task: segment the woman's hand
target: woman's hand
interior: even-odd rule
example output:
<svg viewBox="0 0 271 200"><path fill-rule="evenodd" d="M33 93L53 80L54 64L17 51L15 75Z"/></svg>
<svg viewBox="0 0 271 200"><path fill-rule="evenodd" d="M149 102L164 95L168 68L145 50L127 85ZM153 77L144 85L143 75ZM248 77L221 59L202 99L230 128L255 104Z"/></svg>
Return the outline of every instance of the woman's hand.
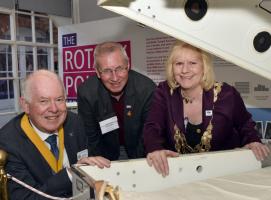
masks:
<svg viewBox="0 0 271 200"><path fill-rule="evenodd" d="M147 154L147 162L149 166L154 166L155 170L164 177L168 175L169 173L169 169L167 157L178 157L179 155L178 153L173 151L167 150L158 150Z"/></svg>
<svg viewBox="0 0 271 200"><path fill-rule="evenodd" d="M251 143L250 143L244 146L244 147L252 150L257 160L261 161L265 159L270 153L270 149L265 145L261 143L257 142L253 142Z"/></svg>
<svg viewBox="0 0 271 200"><path fill-rule="evenodd" d="M94 156L96 157L88 157L82 158L76 163L79 164L85 164L93 166L96 165L100 168L101 168L101 169L105 167L109 168L110 166L110 160L107 159L103 157L99 156Z"/></svg>

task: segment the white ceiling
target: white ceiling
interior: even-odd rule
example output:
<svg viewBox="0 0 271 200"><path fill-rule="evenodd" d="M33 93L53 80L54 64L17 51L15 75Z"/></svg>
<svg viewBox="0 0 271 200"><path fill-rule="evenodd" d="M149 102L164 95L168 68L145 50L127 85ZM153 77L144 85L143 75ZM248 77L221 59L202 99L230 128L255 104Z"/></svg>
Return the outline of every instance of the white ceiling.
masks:
<svg viewBox="0 0 271 200"><path fill-rule="evenodd" d="M97 0L79 0L80 6L79 10L80 14L80 22L92 21L101 19L115 17L120 15L118 15L110 11L104 9L98 6L97 5Z"/></svg>

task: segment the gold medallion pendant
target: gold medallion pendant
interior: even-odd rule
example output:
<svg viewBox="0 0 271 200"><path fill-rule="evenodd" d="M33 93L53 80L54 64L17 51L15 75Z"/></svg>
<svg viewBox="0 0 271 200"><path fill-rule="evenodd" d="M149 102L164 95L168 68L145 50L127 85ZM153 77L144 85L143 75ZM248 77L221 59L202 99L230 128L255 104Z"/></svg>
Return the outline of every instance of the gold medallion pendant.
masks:
<svg viewBox="0 0 271 200"><path fill-rule="evenodd" d="M198 144L193 148L187 143L186 138L184 134L178 127L175 123L174 128L174 132L175 148L177 152L183 154L188 153L205 152L209 151L211 147L212 133L213 127L212 122L213 116L212 116L206 129L203 133L200 143ZM214 113L214 105L218 98L218 96L221 91L221 90L223 83L217 82L214 85L213 90L214 94L213 101L213 106L212 113ZM200 134L201 132L200 128L195 131ZM186 101L184 97L183 98L185 102L186 102ZM187 102L187 103L191 103L189 102Z"/></svg>

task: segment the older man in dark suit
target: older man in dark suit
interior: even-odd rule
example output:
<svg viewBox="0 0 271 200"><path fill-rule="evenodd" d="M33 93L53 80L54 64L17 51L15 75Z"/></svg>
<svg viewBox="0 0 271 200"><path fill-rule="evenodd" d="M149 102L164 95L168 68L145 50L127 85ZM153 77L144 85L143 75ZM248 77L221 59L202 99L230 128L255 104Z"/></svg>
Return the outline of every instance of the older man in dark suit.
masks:
<svg viewBox="0 0 271 200"><path fill-rule="evenodd" d="M50 195L61 197L67 197L71 195L71 175L69 171L70 164L82 163L104 167L110 167L110 161L102 157L88 157L88 154L84 128L77 116L73 113L67 112L65 97L64 87L60 79L55 73L45 70L40 70L31 74L24 83L22 89L21 105L24 112L13 119L4 126L0 131L0 148L8 152L8 157L6 170L10 175L15 177L35 188ZM10 180L8 184L9 195L10 199L47 199L35 193Z"/></svg>

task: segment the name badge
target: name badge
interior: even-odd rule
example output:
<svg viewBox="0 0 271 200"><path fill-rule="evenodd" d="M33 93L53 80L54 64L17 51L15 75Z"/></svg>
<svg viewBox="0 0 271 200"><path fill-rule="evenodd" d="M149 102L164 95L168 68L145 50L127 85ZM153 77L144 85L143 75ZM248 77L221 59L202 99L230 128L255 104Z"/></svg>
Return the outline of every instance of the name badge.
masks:
<svg viewBox="0 0 271 200"><path fill-rule="evenodd" d="M213 111L211 110L206 110L205 113L206 116L212 116L213 115Z"/></svg>
<svg viewBox="0 0 271 200"><path fill-rule="evenodd" d="M102 134L104 134L117 129L119 128L118 121L116 116L112 117L108 119L101 121L99 123L101 130Z"/></svg>
<svg viewBox="0 0 271 200"><path fill-rule="evenodd" d="M79 159L84 158L88 157L88 150L86 149L84 150L83 150L77 153L77 160L81 160Z"/></svg>

